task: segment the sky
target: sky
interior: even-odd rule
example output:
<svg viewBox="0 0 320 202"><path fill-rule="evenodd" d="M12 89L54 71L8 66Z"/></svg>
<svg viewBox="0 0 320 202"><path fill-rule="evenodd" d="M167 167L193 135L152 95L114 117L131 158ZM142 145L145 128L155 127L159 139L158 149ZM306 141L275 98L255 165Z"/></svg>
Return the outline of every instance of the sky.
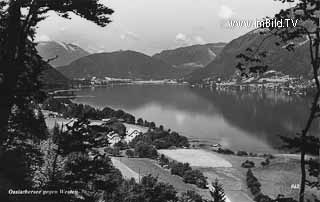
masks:
<svg viewBox="0 0 320 202"><path fill-rule="evenodd" d="M77 16L73 15L71 20L64 19L53 13L49 13L48 18L39 25L37 32L37 41L53 40L75 44L90 52L108 52L122 50L135 50L150 55L166 50L189 45L222 42L229 42L251 30L247 28L240 28L228 29L220 25L228 19L251 20L260 19L266 16L272 16L282 8L287 8L290 6L273 0L100 0L106 5L113 9L116 12L111 16L112 22L106 27L102 28Z"/></svg>

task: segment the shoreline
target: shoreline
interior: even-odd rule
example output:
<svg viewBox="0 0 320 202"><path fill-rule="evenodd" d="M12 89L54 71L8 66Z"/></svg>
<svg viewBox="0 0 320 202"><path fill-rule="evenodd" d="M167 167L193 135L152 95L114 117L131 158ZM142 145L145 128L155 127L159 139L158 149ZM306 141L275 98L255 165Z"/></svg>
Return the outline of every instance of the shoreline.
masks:
<svg viewBox="0 0 320 202"><path fill-rule="evenodd" d="M232 166L224 166L220 167L214 166L214 161L211 165L205 166L201 165L195 166L195 168L201 170L208 179L208 182L214 181L217 177L225 186L227 195L233 202L237 200L238 196L241 200L238 202L253 202L247 199L251 196L246 188L245 178L247 169L240 166L246 160L254 161L256 165L253 170L261 183L265 185L266 192L272 196L276 197L277 190L273 190L270 181L264 180L269 177L264 177L267 172L268 176L276 175L279 174L279 169L285 171L283 177L288 178L291 184L295 184L299 183L294 176L296 176L296 166L299 162L299 154L286 154L282 153L272 154L275 158L271 160L271 166L264 167L259 164L265 160L266 156L245 156L222 154L212 150L212 148L199 147L197 148L193 148L198 150L198 152L206 152L211 155L219 157L225 161L230 162ZM120 162L113 160L124 176L132 176L137 179L136 175L137 171L130 167L130 162L134 164L140 162L139 159L131 159L130 161ZM56 123L60 124L68 122L73 119L67 119L59 117L51 118L46 116L46 122L49 129L51 127ZM195 161L198 161L204 156L200 155L193 155ZM172 176L168 171L165 175L169 182ZM127 126L136 127L141 127L140 125L123 123ZM290 162L295 166L287 168L284 164ZM193 151L191 146L189 149L185 149L186 153ZM190 142L195 140L194 136L191 138L187 137ZM94 122L101 123L103 122L99 120L90 120ZM182 162L181 160L172 158L175 160ZM234 188L235 184L239 185L238 187ZM289 183L285 187L290 188ZM277 182L279 181L275 179L273 183ZM185 158L181 158L188 162ZM192 167L192 162L189 162L191 165ZM47 123L51 121L51 124ZM195 139L199 141L199 138ZM164 168L163 171L167 171ZM281 165L280 168L277 166ZM155 170L154 166L152 166Z"/></svg>
<svg viewBox="0 0 320 202"><path fill-rule="evenodd" d="M61 117L56 117L54 118L45 116L46 123L49 130L53 129L54 124L58 122L59 125L68 123L73 120L72 119L68 119ZM245 157L254 157L261 158L266 154L270 154L277 157L286 157L294 159L298 159L300 156L300 154L284 153L279 152L275 153L270 153L258 152L253 154L258 154L258 156L253 156L247 155L249 156L242 156ZM188 148L191 149L199 149L204 151L211 152L217 154L221 154L216 151L212 150L214 149L221 148L219 147L214 147L210 144L214 144L210 142L203 146L198 146L194 148ZM139 126L141 125L134 124L122 123L127 127L143 130L142 131L142 132L146 132L148 130L147 127ZM205 139L192 137L184 136L187 137L190 143L194 142L195 140L198 144L202 141L205 142L209 142ZM99 120L90 120L94 123L103 123L103 121ZM44 114L50 112L46 110L42 110L46 112ZM248 151L244 151L249 154L251 153ZM235 154L229 154L231 155L238 156ZM235 150L229 149L233 151L238 151L236 150ZM228 149L230 148L222 148L224 149ZM310 159L313 156L309 156ZM245 150L240 150L243 151Z"/></svg>

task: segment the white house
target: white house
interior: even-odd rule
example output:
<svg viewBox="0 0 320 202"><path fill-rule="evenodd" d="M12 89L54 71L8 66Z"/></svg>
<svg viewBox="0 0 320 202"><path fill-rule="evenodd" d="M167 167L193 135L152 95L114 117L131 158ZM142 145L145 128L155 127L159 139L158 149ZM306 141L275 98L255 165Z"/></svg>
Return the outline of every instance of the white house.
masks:
<svg viewBox="0 0 320 202"><path fill-rule="evenodd" d="M108 136L108 140L111 146L115 145L115 144L120 142L121 140L121 138L119 134L112 132L107 135Z"/></svg>
<svg viewBox="0 0 320 202"><path fill-rule="evenodd" d="M132 141L135 137L141 134L141 131L138 130L133 128L127 128L126 133L125 141L128 143Z"/></svg>

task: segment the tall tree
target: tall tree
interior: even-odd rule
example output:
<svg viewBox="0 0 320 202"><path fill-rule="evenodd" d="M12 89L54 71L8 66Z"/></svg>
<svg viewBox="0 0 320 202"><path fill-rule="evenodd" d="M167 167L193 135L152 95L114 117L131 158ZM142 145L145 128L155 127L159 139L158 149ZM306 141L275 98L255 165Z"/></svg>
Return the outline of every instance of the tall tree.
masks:
<svg viewBox="0 0 320 202"><path fill-rule="evenodd" d="M265 22L269 20L280 20L291 19L288 26L283 27L265 26L266 24L260 28L261 34L266 35L259 46L248 48L246 52L236 56L241 60L236 67L240 70L242 76L247 76L250 74L260 72L265 72L269 67L263 64L263 62L266 57L268 57L268 52L262 49L263 43L268 42L268 39L276 37L278 39L276 43L277 46L281 46L289 51L294 51L295 47L298 46L301 40L306 40L309 46L310 63L312 67L311 71L313 76L314 86L314 94L309 114L304 128L294 137L282 137L287 147L297 149L301 154L300 158L301 162L301 178L299 198L299 202L304 202L306 185L320 189L319 176L319 160L306 160L306 155L309 154L320 156L319 150L320 146L320 139L316 134L312 134L310 130L315 121L320 118L320 107L319 105L320 91L319 70L320 64L320 0L277 0L283 3L288 3L295 2L296 4L292 9L282 10L273 17L275 18L266 18ZM317 180L311 182L307 177L307 168L309 165L309 175L316 177Z"/></svg>
<svg viewBox="0 0 320 202"><path fill-rule="evenodd" d="M37 53L35 46L34 39L37 24L46 18L46 13L50 11L54 11L64 18L68 18L71 12L95 23L100 26L106 26L110 21L108 16L114 12L103 5L97 0L0 0L0 92L1 96L0 103L0 161L8 163L0 165L0 174L8 181L11 188L30 188L32 185L33 170L41 165L41 154L39 151L39 141L44 139L47 131L41 111L38 107L38 102L42 100L45 96L41 89L41 84L38 79L41 72L46 64ZM4 188L8 188L1 185L0 196ZM18 201L25 201L23 198Z"/></svg>
<svg viewBox="0 0 320 202"><path fill-rule="evenodd" d="M104 127L90 126L86 118L73 123L72 126L65 126L68 128L63 132L58 133L58 136L54 137L56 146L55 151L51 163L52 167L51 172L52 176L49 176L49 180L47 184L48 188L53 190L62 188L75 190L79 190L79 196L88 201L97 201L101 198L108 202L113 197L113 193L117 191L123 180L120 171L114 168L110 158L100 149L109 145L106 132L101 132ZM63 167L57 168L59 167L57 159L63 158ZM63 172L61 173L61 168Z"/></svg>
<svg viewBox="0 0 320 202"><path fill-rule="evenodd" d="M220 184L218 179L216 179L215 182L212 183L212 186L214 190L211 193L213 200L213 202L225 202L226 200L226 198L223 187L222 188L222 184Z"/></svg>
<svg viewBox="0 0 320 202"><path fill-rule="evenodd" d="M7 132L9 116L14 105L20 106L33 100L43 97L43 93L41 92L38 77L42 69L45 64L37 54L35 47L34 38L37 24L46 18L45 14L52 10L62 17L69 18L69 14L73 13L95 23L100 26L106 26L110 21L109 16L114 11L103 5L97 0L12 0L0 1L0 91L1 95L0 106L0 126L1 136ZM26 13L22 12L23 9Z"/></svg>

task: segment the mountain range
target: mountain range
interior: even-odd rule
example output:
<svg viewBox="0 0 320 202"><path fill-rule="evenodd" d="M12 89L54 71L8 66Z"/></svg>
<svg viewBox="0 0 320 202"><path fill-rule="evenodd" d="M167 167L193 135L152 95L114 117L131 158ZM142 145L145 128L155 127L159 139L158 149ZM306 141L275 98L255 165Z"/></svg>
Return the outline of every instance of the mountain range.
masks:
<svg viewBox="0 0 320 202"><path fill-rule="evenodd" d="M248 33L233 40L229 43L215 43L178 48L173 50L166 50L152 56L153 57L134 51L120 51L108 53L100 53L89 55L89 53L74 45L70 44L55 42L47 42L38 44L38 49L41 56L45 58L49 58L62 52L63 57L58 61L54 61L57 70L70 79L78 78L95 77L101 78L105 77L122 78L156 79L171 78L184 78L188 81L192 82L196 82L206 78L214 78L216 77L229 78L234 75L238 61L236 57L239 53L244 53L246 49L258 46L265 37L255 30ZM311 65L310 65L307 40L302 39L296 48L294 52L289 52L282 46L276 46L274 42L278 41L275 37L271 37L261 45L261 50L268 50L268 56L263 63L268 65L270 70L274 70L292 76L306 76L310 75Z"/></svg>
<svg viewBox="0 0 320 202"><path fill-rule="evenodd" d="M211 44L197 45L183 47L171 50L165 50L159 53L152 56L152 57L163 61L182 71L186 71L186 73L190 73L196 69L200 69L206 66L216 58L220 54L224 47L225 47L226 43L209 43Z"/></svg>
<svg viewBox="0 0 320 202"><path fill-rule="evenodd" d="M55 58L48 63L54 67L55 67L67 65L73 61L82 57L89 55L90 53L86 51L78 46L74 44L67 43L55 41L41 41L43 42L39 42L36 48L40 56L42 56L44 60L49 60L53 58Z"/></svg>
<svg viewBox="0 0 320 202"><path fill-rule="evenodd" d="M95 77L102 78L106 77L119 78L129 78L152 79L159 79L176 77L180 73L170 65L160 60L151 57L141 53L133 51L116 51L118 52L104 53L99 53L86 56L74 61L68 65L59 67L56 69L66 76L71 79L78 78Z"/></svg>
<svg viewBox="0 0 320 202"><path fill-rule="evenodd" d="M108 53L102 53L94 54L79 58L67 65L56 67L61 73L71 79L78 78L95 77L104 78L102 77L125 78L156 79L171 78L180 78L191 73L193 70L202 68L215 59L219 55L225 44L223 43L218 43L214 44L197 45L164 51L151 57L141 53L133 51L120 51Z"/></svg>
<svg viewBox="0 0 320 202"><path fill-rule="evenodd" d="M265 35L261 35L258 31L252 31L228 43L214 61L213 61L204 68L193 71L190 75L187 76L187 80L191 82L196 82L202 79L207 78L212 78L216 77L229 78L235 73L238 61L236 58L236 56L241 53L245 53L246 48L251 48L259 46L264 39ZM310 75L311 67L308 49L308 44L306 39L301 39L294 51L290 52L283 46L276 46L275 43L278 39L275 37L271 37L263 43L260 49L262 51L264 50L268 52L268 56L264 60L264 64L268 65L270 70L278 71L288 75L295 76L306 76Z"/></svg>

